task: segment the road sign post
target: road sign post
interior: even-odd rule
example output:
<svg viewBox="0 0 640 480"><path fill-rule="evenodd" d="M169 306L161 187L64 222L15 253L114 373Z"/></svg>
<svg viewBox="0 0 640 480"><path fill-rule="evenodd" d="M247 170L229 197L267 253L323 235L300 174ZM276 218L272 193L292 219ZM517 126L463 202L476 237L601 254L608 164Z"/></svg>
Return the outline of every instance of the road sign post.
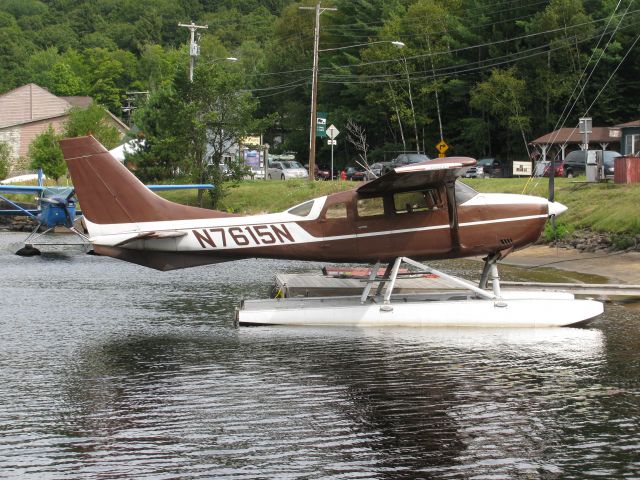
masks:
<svg viewBox="0 0 640 480"><path fill-rule="evenodd" d="M331 145L331 163L330 176L333 181L333 175L334 153L334 145L338 144L335 139L338 135L340 133L338 129L332 124L326 130L326 135L331 139L327 142Z"/></svg>

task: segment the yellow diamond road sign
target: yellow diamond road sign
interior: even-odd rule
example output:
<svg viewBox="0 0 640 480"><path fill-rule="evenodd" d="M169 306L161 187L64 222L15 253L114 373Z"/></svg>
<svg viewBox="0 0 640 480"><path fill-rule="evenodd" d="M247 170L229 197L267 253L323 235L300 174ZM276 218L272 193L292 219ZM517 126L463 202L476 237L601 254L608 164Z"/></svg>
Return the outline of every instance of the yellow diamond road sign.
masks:
<svg viewBox="0 0 640 480"><path fill-rule="evenodd" d="M436 145L436 149L442 154L447 151L449 147L445 141L443 140L442 140Z"/></svg>

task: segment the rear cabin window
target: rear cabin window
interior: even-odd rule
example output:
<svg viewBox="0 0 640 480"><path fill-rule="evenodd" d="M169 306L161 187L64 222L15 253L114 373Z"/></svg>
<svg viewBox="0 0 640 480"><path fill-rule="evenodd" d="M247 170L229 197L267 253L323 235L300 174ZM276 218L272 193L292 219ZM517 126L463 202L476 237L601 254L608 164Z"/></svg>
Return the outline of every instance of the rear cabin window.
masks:
<svg viewBox="0 0 640 480"><path fill-rule="evenodd" d="M310 214L312 207L313 209L314 201L310 201L308 202L307 202L292 208L287 212L289 213L297 216L304 217L305 217Z"/></svg>
<svg viewBox="0 0 640 480"><path fill-rule="evenodd" d="M347 204L343 202L344 203L337 203L329 206L326 211L325 216L326 219L342 219L347 218Z"/></svg>
<svg viewBox="0 0 640 480"><path fill-rule="evenodd" d="M439 208L441 204L438 190L430 189L425 191L418 191L397 193L393 195L394 208L395 212L400 214L405 213L410 213L433 210Z"/></svg>
<svg viewBox="0 0 640 480"><path fill-rule="evenodd" d="M365 198L357 200L357 209L359 217L368 217L373 216L384 215L384 203L382 197L375 197L371 198Z"/></svg>

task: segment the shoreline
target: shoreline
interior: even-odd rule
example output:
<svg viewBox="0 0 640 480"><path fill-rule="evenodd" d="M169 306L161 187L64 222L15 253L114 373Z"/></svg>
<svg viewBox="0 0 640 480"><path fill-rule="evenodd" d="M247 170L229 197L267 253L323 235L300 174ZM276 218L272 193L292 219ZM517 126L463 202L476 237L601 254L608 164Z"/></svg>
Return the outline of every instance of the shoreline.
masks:
<svg viewBox="0 0 640 480"><path fill-rule="evenodd" d="M612 283L620 283L632 285L640 285L640 252L634 251L618 251L602 253L587 253L571 248L567 248L545 245L533 245L524 249L513 252L499 263L519 267L533 268L542 267L574 272L584 274L598 275L606 278Z"/></svg>

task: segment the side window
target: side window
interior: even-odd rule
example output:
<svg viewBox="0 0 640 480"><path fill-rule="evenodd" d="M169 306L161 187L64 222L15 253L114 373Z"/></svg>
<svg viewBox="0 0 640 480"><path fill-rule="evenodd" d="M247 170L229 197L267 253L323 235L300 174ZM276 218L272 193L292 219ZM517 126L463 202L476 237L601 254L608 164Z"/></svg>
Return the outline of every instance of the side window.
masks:
<svg viewBox="0 0 640 480"><path fill-rule="evenodd" d="M375 197L371 198L358 199L357 203L357 209L359 217L367 217L380 215L384 215L384 203L382 197Z"/></svg>
<svg viewBox="0 0 640 480"><path fill-rule="evenodd" d="M344 203L337 203L329 206L326 211L325 216L326 219L343 219L347 218L347 204L343 202Z"/></svg>
<svg viewBox="0 0 640 480"><path fill-rule="evenodd" d="M400 214L405 213L411 213L436 209L442 206L440 200L439 192L433 188L425 191L420 191L396 193L393 198L395 212Z"/></svg>
<svg viewBox="0 0 640 480"><path fill-rule="evenodd" d="M628 135L626 138L626 142L627 144L625 150L625 154L636 155L640 153L640 134L636 134L632 135Z"/></svg>

